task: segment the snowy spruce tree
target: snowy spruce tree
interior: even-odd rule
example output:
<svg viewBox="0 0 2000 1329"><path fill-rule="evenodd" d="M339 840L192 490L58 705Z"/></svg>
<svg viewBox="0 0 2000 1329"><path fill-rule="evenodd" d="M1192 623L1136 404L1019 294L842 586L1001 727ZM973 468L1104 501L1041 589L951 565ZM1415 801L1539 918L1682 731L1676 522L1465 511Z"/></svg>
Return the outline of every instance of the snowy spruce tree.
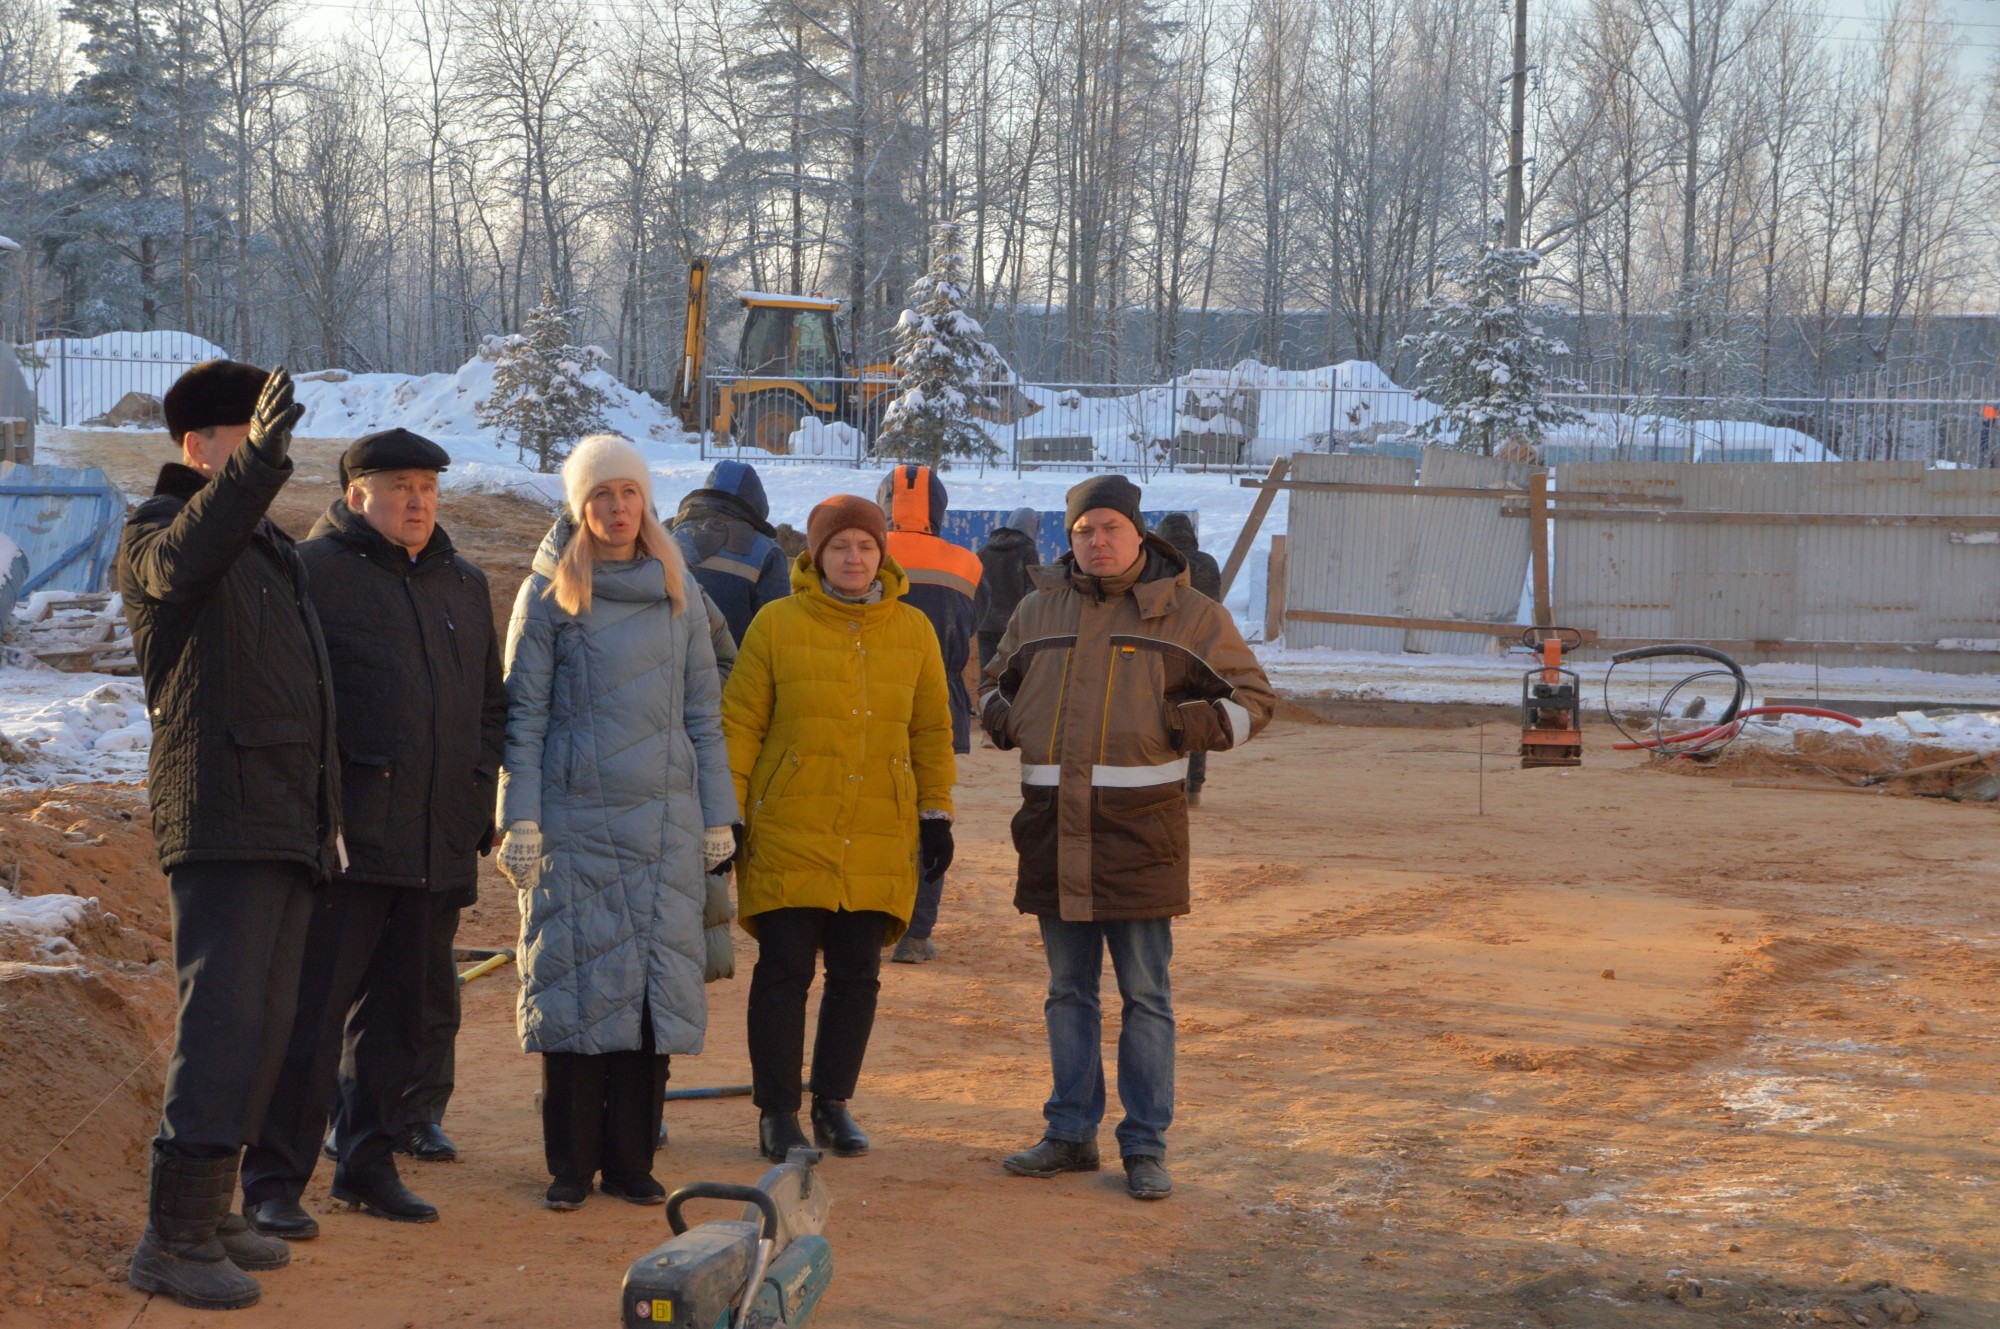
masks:
<svg viewBox="0 0 2000 1329"><path fill-rule="evenodd" d="M532 453L538 470L550 474L558 468L577 439L604 426L605 393L586 381L585 375L600 365L602 350L569 344L569 319L552 284L545 284L538 304L528 313L525 330L499 340L493 392L479 409L481 422L514 439L519 458Z"/></svg>
<svg viewBox="0 0 2000 1329"><path fill-rule="evenodd" d="M1427 320L1424 329L1403 339L1402 346L1417 351L1417 368L1425 383L1418 396L1440 408L1440 413L1416 428L1419 436L1490 456L1514 442L1527 448L1538 446L1547 430L1582 419L1580 412L1547 399L1548 392L1579 391L1582 385L1548 372L1547 361L1569 353L1565 342L1545 334L1535 318L1541 311L1525 299L1527 277L1541 260L1535 249L1486 247L1447 266L1445 275L1457 291L1434 296L1418 305Z"/></svg>
<svg viewBox="0 0 2000 1329"><path fill-rule="evenodd" d="M999 410L990 382L1001 357L983 338L983 326L963 309L968 278L961 230L956 220L935 227L931 269L912 285L915 307L903 310L897 326L895 366L902 380L899 394L886 410L875 446L878 454L937 467L952 457L990 459L998 454L997 446L972 412L976 409Z"/></svg>

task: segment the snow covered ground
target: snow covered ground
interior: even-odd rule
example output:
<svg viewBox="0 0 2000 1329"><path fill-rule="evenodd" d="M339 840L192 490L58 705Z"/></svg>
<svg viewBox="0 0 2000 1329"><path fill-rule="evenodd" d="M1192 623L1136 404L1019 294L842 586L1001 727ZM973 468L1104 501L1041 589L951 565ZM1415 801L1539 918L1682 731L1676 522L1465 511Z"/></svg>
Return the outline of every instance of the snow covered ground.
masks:
<svg viewBox="0 0 2000 1329"><path fill-rule="evenodd" d="M42 669L0 667L0 786L40 787L86 781L137 781L145 778L152 737L141 684L136 679Z"/></svg>
<svg viewBox="0 0 2000 1329"><path fill-rule="evenodd" d="M1839 721L1781 716L1748 725L1741 741L1790 744L1794 734L1810 730L1884 740L1899 747L1916 742L1979 751L2000 751L2000 685L1991 675L1947 675L1915 670L1822 667L1816 672L1811 664L1758 664L1744 669L1759 700L1785 696L1839 711L1844 701L1906 702L1923 711L1963 711L1935 719L1936 734L1921 733L1896 717L1866 719L1859 731ZM1284 649L1280 646L1259 648L1259 657L1274 685L1286 696L1334 700L1480 704L1513 707L1519 704L1522 673L1534 663L1525 653L1490 656L1450 656ZM1651 711L1667 689L1702 663L1665 660L1619 667L1612 678L1611 704L1621 712ZM1588 709L1598 711L1604 697L1605 662L1574 662ZM1709 689L1709 696L1720 699L1728 688Z"/></svg>

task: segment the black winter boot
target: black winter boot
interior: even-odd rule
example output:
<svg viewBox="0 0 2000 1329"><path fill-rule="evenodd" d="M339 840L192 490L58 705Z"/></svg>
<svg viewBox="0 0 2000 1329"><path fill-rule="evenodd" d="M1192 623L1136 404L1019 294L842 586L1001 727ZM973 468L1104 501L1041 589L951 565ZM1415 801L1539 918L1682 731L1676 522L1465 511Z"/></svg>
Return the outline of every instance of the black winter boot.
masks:
<svg viewBox="0 0 2000 1329"><path fill-rule="evenodd" d="M830 1150L838 1157L854 1157L866 1155L870 1150L869 1140L849 1113L846 1101L815 1096L812 1101L811 1116L815 1144L819 1149Z"/></svg>
<svg viewBox="0 0 2000 1329"><path fill-rule="evenodd" d="M783 1163L792 1147L811 1147L794 1113L763 1113L760 1118L760 1151L767 1160Z"/></svg>
<svg viewBox="0 0 2000 1329"><path fill-rule="evenodd" d="M165 1293L189 1308L217 1310L244 1308L256 1304L262 1293L257 1282L232 1263L217 1230L231 1211L236 1189L237 1158L195 1159L164 1154L155 1145L151 1172L148 1222L131 1261L127 1280L138 1292Z"/></svg>

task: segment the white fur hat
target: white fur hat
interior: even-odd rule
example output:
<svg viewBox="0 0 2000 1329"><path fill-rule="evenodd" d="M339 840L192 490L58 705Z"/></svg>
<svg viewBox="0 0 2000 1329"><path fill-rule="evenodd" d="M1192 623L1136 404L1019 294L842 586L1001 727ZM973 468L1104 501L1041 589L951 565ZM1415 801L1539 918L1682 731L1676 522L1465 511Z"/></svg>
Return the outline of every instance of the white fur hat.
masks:
<svg viewBox="0 0 2000 1329"><path fill-rule="evenodd" d="M622 437L612 434L594 434L581 439L561 467L566 503L573 521L582 522L584 505L590 494L600 485L615 479L630 479L640 487L647 511L653 511L653 488L650 474L641 453Z"/></svg>

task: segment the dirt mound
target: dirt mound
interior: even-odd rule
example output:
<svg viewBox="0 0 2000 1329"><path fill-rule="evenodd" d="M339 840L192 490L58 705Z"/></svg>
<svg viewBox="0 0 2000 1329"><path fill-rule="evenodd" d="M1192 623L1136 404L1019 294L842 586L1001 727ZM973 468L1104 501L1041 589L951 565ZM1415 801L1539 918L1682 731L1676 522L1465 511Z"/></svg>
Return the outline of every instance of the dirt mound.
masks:
<svg viewBox="0 0 2000 1329"><path fill-rule="evenodd" d="M1805 730L1793 734L1791 748L1764 743L1737 742L1712 756L1658 760L1651 769L1677 775L1767 780L1798 780L1836 786L1867 787L1883 793L1904 796L1978 799L1972 792L2000 763L2000 758L1961 747L1931 743L1896 744L1878 737ZM1963 759L1963 763L1908 776L1899 773Z"/></svg>
<svg viewBox="0 0 2000 1329"><path fill-rule="evenodd" d="M0 795L0 880L29 905L41 897L81 897L84 905L63 911L64 923L50 931L0 924L0 1121L0 1280L13 1304L0 1307L0 1324L20 1310L46 1325L89 1322L96 1285L120 1281L142 1216L131 1200L144 1175L147 1146L159 1108L174 1006L165 879L157 869L142 791L120 786L75 787Z"/></svg>

